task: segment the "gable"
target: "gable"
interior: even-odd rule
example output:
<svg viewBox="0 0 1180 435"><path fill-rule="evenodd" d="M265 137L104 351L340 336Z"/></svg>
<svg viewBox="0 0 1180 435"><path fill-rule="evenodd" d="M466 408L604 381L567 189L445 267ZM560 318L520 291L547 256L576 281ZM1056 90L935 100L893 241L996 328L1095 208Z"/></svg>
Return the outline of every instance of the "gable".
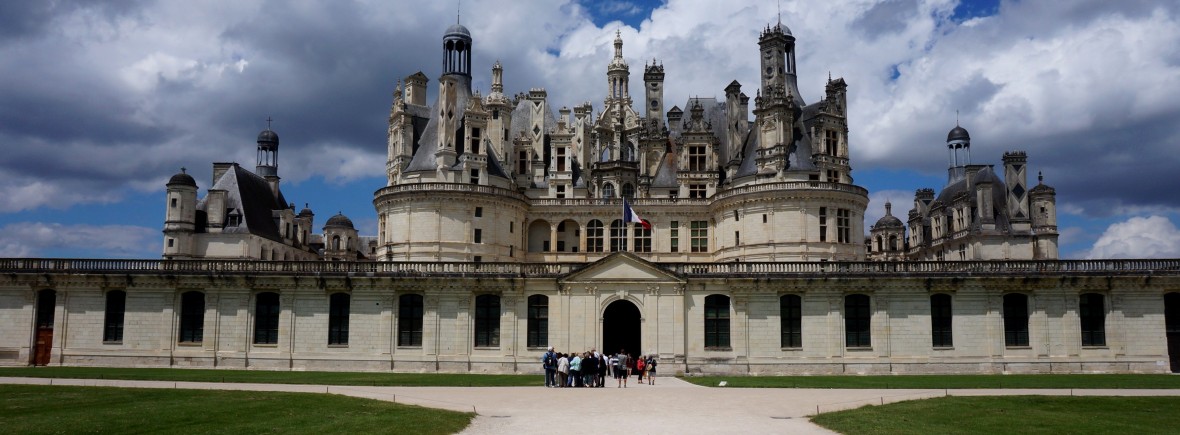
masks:
<svg viewBox="0 0 1180 435"><path fill-rule="evenodd" d="M558 281L565 282L635 282L639 281L660 282L678 282L683 283L684 279L647 261L631 253L622 252L611 255L566 276Z"/></svg>

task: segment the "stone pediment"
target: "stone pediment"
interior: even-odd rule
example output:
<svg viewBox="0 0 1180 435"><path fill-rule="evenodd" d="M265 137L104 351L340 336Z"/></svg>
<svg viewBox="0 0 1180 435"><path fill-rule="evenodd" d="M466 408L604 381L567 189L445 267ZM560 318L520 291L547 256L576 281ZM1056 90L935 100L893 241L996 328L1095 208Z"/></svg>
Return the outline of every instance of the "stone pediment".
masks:
<svg viewBox="0 0 1180 435"><path fill-rule="evenodd" d="M685 283L683 278L635 255L627 252L618 252L593 263L586 267L561 278L559 282L668 282Z"/></svg>

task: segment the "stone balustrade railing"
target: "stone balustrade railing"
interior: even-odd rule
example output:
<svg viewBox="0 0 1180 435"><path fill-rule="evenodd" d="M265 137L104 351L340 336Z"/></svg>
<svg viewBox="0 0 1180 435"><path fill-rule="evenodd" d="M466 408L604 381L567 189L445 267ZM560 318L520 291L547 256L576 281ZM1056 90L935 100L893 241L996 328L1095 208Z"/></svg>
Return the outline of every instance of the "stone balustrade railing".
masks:
<svg viewBox="0 0 1180 435"><path fill-rule="evenodd" d="M32 274L37 273L159 274L296 275L401 276L434 276L557 277L577 271L593 263L486 263L464 262L341 262L307 261L83 259L2 258L0 262L0 273ZM716 263L655 263L658 268L686 277L782 277L824 275L831 276L947 276L1000 275L1026 276L1043 275L1121 275L1125 274L1180 275L1180 259L1128 259L1124 260L1046 260L910 262L738 262Z"/></svg>

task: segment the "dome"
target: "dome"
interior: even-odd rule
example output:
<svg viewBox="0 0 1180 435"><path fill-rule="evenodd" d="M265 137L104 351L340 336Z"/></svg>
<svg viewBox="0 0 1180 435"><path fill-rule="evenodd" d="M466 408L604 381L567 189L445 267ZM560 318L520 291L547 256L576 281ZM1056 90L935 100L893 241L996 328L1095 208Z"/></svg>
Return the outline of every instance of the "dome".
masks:
<svg viewBox="0 0 1180 435"><path fill-rule="evenodd" d="M903 228L904 225L900 219L892 215L891 210L891 203L887 202L885 203L886 214L877 221L871 228L874 230L892 228Z"/></svg>
<svg viewBox="0 0 1180 435"><path fill-rule="evenodd" d="M970 141L970 137L968 131L960 126L956 125L956 127L949 131L947 138L947 142L958 141L956 140Z"/></svg>
<svg viewBox="0 0 1180 435"><path fill-rule="evenodd" d="M776 24L775 29L788 36L793 36L793 35L790 29L785 25L780 22Z"/></svg>
<svg viewBox="0 0 1180 435"><path fill-rule="evenodd" d="M900 219L891 215L887 215L880 218L875 225L873 225L872 229L899 228L905 227Z"/></svg>
<svg viewBox="0 0 1180 435"><path fill-rule="evenodd" d="M257 140L258 143L273 143L276 147L279 142L279 138L277 133L268 128L259 133Z"/></svg>
<svg viewBox="0 0 1180 435"><path fill-rule="evenodd" d="M310 216L314 215L308 204L305 204L305 207L299 212L297 216Z"/></svg>
<svg viewBox="0 0 1180 435"><path fill-rule="evenodd" d="M444 37L459 36L467 39L471 39L471 34L469 30L464 26L460 24L455 24L446 29Z"/></svg>
<svg viewBox="0 0 1180 435"><path fill-rule="evenodd" d="M172 176L166 185L182 185L196 187L197 185L194 178L186 173L182 167L182 171Z"/></svg>
<svg viewBox="0 0 1180 435"><path fill-rule="evenodd" d="M338 214L330 218L325 224L325 228L330 227L343 227L351 229L355 228L352 221L341 213L338 212Z"/></svg>

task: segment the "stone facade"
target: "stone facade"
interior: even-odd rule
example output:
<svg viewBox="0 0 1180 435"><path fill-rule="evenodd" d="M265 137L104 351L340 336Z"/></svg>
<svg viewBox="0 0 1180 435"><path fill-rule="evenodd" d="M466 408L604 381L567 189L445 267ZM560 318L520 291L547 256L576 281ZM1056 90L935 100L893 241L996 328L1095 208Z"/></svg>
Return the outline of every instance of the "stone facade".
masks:
<svg viewBox="0 0 1180 435"><path fill-rule="evenodd" d="M25 365L35 361L38 324L50 317L51 349L44 363L52 365L185 367L422 372L538 373L540 355L548 345L565 351L624 346L634 353L657 354L668 373L794 374L983 373L1156 373L1170 371L1167 325L1180 322L1165 316L1180 314L1180 266L1173 260L919 263L651 263L625 252L589 264L236 262L0 260L0 364ZM110 338L111 291L126 295L117 340ZM950 299L947 341L939 340L934 295ZM186 293L201 301L198 340L186 323ZM798 337L794 343L782 333L794 330L785 297L798 296ZM340 336L340 319L331 302L336 294L347 294L346 332ZM260 302L268 293L277 297L273 327ZM1027 316L1014 315L1008 299L1026 300ZM420 297L420 317L401 311L415 296ZM535 306L542 300L545 324L539 327ZM480 311L487 300L498 302L490 311ZM854 301L868 301L862 311ZM724 301L719 311L709 304Z"/></svg>

